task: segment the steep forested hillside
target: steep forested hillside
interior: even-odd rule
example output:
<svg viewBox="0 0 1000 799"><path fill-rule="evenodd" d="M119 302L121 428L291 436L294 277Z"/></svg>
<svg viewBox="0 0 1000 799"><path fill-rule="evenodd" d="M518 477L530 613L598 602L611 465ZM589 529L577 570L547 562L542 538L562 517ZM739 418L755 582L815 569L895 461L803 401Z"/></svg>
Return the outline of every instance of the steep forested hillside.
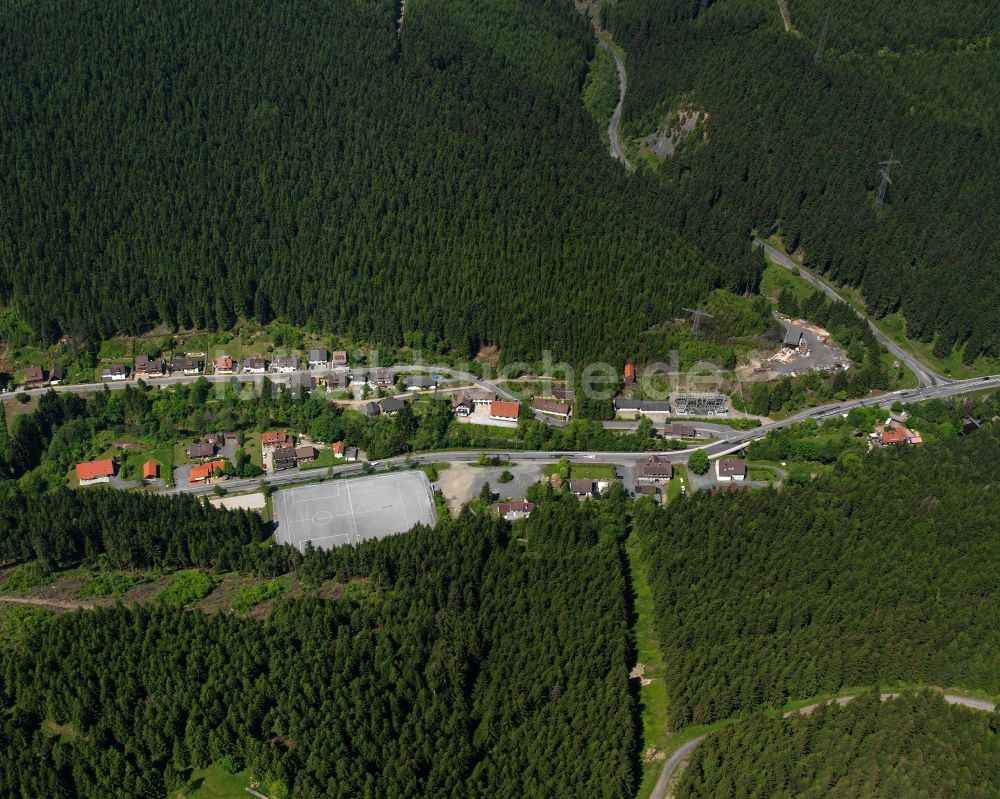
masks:
<svg viewBox="0 0 1000 799"><path fill-rule="evenodd" d="M941 697L931 694L907 695L882 703L875 693L868 693L844 707L832 706L817 710L810 715L781 720L759 715L714 734L698 746L674 793L678 799L739 796L798 797L805 799L918 799L932 795L956 799L985 799L1000 796L1000 720L997 716L947 705Z"/></svg>
<svg viewBox="0 0 1000 799"><path fill-rule="evenodd" d="M678 725L724 718L741 711L856 685L886 684L899 679L1000 692L1000 574L997 569L1000 462L996 458L1000 432L993 425L973 435L937 445L867 456L863 466L846 466L806 487L711 497L700 495L645 519L642 535L647 549L661 645L669 675L667 685L673 722Z"/></svg>
<svg viewBox="0 0 1000 799"><path fill-rule="evenodd" d="M270 797L463 797L625 799L631 795L637 748L628 680L627 623L620 537L623 500L585 506L568 497L545 506L523 528L531 550L508 538L507 523L467 512L459 519L378 542L306 557L300 572L304 579L355 578L338 600L315 597L282 600L263 621L163 607L111 608L49 617L27 632L21 644L0 652L0 796L161 797L181 785L188 768L219 760L247 763ZM48 737L44 723L60 725L63 735Z"/></svg>
<svg viewBox="0 0 1000 799"><path fill-rule="evenodd" d="M937 355L963 346L966 363L983 353L1000 356L1000 207L995 200L1000 179L1000 134L993 111L1000 103L1000 55L991 36L1000 28L1000 5L967 1L945 7L938 2L788 0L793 32L786 33L776 0L622 0L606 4L605 18L629 56L629 90L624 109L624 130L633 137L646 136L662 124L668 111L682 108L703 113L694 134L658 167L660 175L676 190L688 229L707 236L725 220L764 232L777 225L790 249L804 248L807 262L840 281L860 286L871 308L879 314L902 310L910 337L935 342ZM893 154L898 161L881 215L873 208L880 162ZM817 64L816 56L827 10L830 14L825 48Z"/></svg>
<svg viewBox="0 0 1000 799"><path fill-rule="evenodd" d="M546 347L568 358L622 357L637 334L719 285L737 289L755 285L758 272L749 254L716 268L671 230L663 189L654 181L630 182L607 155L579 97L594 44L588 26L569 4L547 0L500 0L485 4L443 0L408 0L400 39L391 0L220 2L185 0L46 0L7 5L0 14L0 302L13 301L24 319L48 341L66 332L92 339L118 332L132 333L154 323L226 329L239 316L280 317L377 343L402 344L404 331L421 333L423 343L473 354L483 342L499 343L504 359L537 358Z"/></svg>

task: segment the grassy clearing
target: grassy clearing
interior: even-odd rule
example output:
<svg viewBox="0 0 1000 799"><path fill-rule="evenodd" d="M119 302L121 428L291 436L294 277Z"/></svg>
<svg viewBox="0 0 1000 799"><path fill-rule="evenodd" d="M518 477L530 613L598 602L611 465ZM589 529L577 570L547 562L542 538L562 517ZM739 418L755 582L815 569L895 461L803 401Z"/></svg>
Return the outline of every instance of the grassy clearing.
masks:
<svg viewBox="0 0 1000 799"><path fill-rule="evenodd" d="M570 464L569 479L613 480L617 478L616 468L612 465L594 463L596 464ZM559 470L559 463L546 464L543 468L543 472L546 476L550 476L554 474Z"/></svg>
<svg viewBox="0 0 1000 799"><path fill-rule="evenodd" d="M14 569L3 583L0 583L0 594L20 592L51 582L52 574L37 561L33 561L22 565Z"/></svg>
<svg viewBox="0 0 1000 799"><path fill-rule="evenodd" d="M686 466L677 463L674 467L674 477L669 482L666 487L665 502L668 503L674 500L682 494L682 488L689 492L689 481Z"/></svg>
<svg viewBox="0 0 1000 799"><path fill-rule="evenodd" d="M670 738L668 727L668 700L665 682L665 675L655 628L655 610L639 542L633 534L627 543L627 551L630 563L631 579L634 598L635 622L634 633L638 663L644 664L643 678L651 681L640 687L640 706L643 730L642 747L644 753L654 746L659 751L666 751ZM638 797L644 799L650 795L663 764L659 759L646 763L644 757L642 767L642 779Z"/></svg>
<svg viewBox="0 0 1000 799"><path fill-rule="evenodd" d="M244 586L237 591L232 602L232 609L242 613L248 613L255 607L266 600L278 597L287 589L288 582L287 578L275 578L277 579L265 580Z"/></svg>
<svg viewBox="0 0 1000 799"><path fill-rule="evenodd" d="M172 794L173 799L244 799L250 795L244 791L251 779L250 771L242 771L235 774L229 774L218 763L205 768L193 770L184 786L179 790Z"/></svg>
<svg viewBox="0 0 1000 799"><path fill-rule="evenodd" d="M763 482L772 482L777 480L778 476L773 469L765 466L753 465L748 465L748 476L749 480Z"/></svg>
<svg viewBox="0 0 1000 799"><path fill-rule="evenodd" d="M767 258L767 265L761 277L760 293L770 301L775 302L783 290L787 290L792 293L799 302L809 297L817 290L803 278L795 275L789 270L775 263Z"/></svg>
<svg viewBox="0 0 1000 799"><path fill-rule="evenodd" d="M348 462L343 458L334 454L332 448L317 449L317 457L315 461L300 464L300 470L310 470L344 465Z"/></svg>
<svg viewBox="0 0 1000 799"><path fill-rule="evenodd" d="M107 598L120 598L140 582L144 582L147 578L140 574L125 572L107 572L90 576L79 590L78 595L82 598L88 599Z"/></svg>
<svg viewBox="0 0 1000 799"><path fill-rule="evenodd" d="M218 582L218 578L196 569L178 571L173 575L165 588L157 594L156 601L167 604L188 605L205 598L213 589Z"/></svg>

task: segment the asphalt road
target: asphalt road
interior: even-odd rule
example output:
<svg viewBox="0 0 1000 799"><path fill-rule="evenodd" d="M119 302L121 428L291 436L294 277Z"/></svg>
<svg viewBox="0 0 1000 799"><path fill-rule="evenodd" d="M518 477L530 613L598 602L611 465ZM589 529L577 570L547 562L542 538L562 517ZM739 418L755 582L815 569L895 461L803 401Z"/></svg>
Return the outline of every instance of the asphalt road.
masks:
<svg viewBox="0 0 1000 799"><path fill-rule="evenodd" d="M654 788L649 799L664 799L669 783L680 765L687 760L691 753L707 736L703 735L687 742L677 749L666 762ZM945 694L944 698L947 703L985 712L995 712L996 708L994 703L972 697L955 694ZM815 703L784 714L785 718L795 715L807 715L825 703ZM855 699L857 695L845 695L829 701L840 705L844 705ZM898 697L899 693L882 693L880 699L884 702Z"/></svg>
<svg viewBox="0 0 1000 799"><path fill-rule="evenodd" d="M610 120L608 130L611 155L623 163L628 171L633 171L634 167L627 158L621 145L619 129L623 106L627 88L627 78L624 65L616 50L602 39L597 38L598 46L608 49L611 53L615 62L619 80L619 98Z"/></svg>
<svg viewBox="0 0 1000 799"><path fill-rule="evenodd" d="M878 341L891 353L915 373L921 386L933 386L952 382L935 372L902 348L878 328L868 316L854 309L858 316L866 321ZM801 277L835 301L845 302L831 287L808 271L801 268L785 254L756 237L753 241L753 246L762 249L773 260L789 270L798 269Z"/></svg>

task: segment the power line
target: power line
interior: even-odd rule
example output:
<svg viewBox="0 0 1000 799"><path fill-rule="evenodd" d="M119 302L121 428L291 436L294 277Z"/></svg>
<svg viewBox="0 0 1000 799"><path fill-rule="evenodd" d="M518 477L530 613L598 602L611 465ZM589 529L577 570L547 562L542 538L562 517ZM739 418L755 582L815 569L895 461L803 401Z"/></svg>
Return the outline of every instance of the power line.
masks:
<svg viewBox="0 0 1000 799"><path fill-rule="evenodd" d="M691 332L693 336L699 332L701 320L703 318L713 318L712 315L699 309L684 308L683 310L692 316L692 325Z"/></svg>
<svg viewBox="0 0 1000 799"><path fill-rule="evenodd" d="M892 166L902 163L891 155L888 159L878 162L881 168L879 173L881 178L877 192L875 202L876 211L881 212L883 207L887 188L892 182L890 172Z"/></svg>

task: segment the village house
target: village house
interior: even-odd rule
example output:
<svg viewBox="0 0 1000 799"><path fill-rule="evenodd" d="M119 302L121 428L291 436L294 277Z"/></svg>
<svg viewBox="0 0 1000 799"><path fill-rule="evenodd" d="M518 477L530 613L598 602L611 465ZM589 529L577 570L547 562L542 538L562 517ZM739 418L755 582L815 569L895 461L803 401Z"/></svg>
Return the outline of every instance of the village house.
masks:
<svg viewBox="0 0 1000 799"><path fill-rule="evenodd" d="M216 460L210 462L194 466L190 471L188 480L190 484L200 483L216 479L223 479L223 476L219 473L224 469L226 464L224 460Z"/></svg>
<svg viewBox="0 0 1000 799"><path fill-rule="evenodd" d="M146 480L156 479L158 477L159 469L159 465L154 461L148 461L143 464L143 479Z"/></svg>
<svg viewBox="0 0 1000 799"><path fill-rule="evenodd" d="M437 381L435 377L427 375L408 375L404 376L406 391L415 391L436 389L437 385Z"/></svg>
<svg viewBox="0 0 1000 799"><path fill-rule="evenodd" d="M328 390L335 391L341 391L347 388L348 382L348 377L346 373L341 372L335 373L328 373L317 378L317 384L325 386Z"/></svg>
<svg viewBox="0 0 1000 799"><path fill-rule="evenodd" d="M655 501L660 502L661 498L660 492L656 485L638 485L634 493L636 497L642 497L647 496L652 497Z"/></svg>
<svg viewBox="0 0 1000 799"><path fill-rule="evenodd" d="M635 383L635 366L630 362L626 362L624 369L624 385L629 386Z"/></svg>
<svg viewBox="0 0 1000 799"><path fill-rule="evenodd" d="M273 361L272 368L279 373L284 374L290 374L299 370L299 360L294 356L282 356Z"/></svg>
<svg viewBox="0 0 1000 799"><path fill-rule="evenodd" d="M243 372L247 374L264 374L267 370L267 361L263 357L257 356L249 356L244 360Z"/></svg>
<svg viewBox="0 0 1000 799"><path fill-rule="evenodd" d="M404 408L406 404L404 400L396 398L390 397L381 400L380 405L382 413L389 415L394 415Z"/></svg>
<svg viewBox="0 0 1000 799"><path fill-rule="evenodd" d="M673 465L666 457L658 455L653 455L636 462L636 470L637 480L656 483L668 481L673 478Z"/></svg>
<svg viewBox="0 0 1000 799"><path fill-rule="evenodd" d="M103 367L101 377L103 381L112 381L119 382L127 380L128 376L128 368L121 364L114 364Z"/></svg>
<svg viewBox="0 0 1000 799"><path fill-rule="evenodd" d="M318 452L316 448L310 445L304 445L295 448L294 453L296 461L300 463L315 461L318 456Z"/></svg>
<svg viewBox="0 0 1000 799"><path fill-rule="evenodd" d="M368 382L372 387L379 388L388 388L394 385L395 382L393 373L389 370L385 369L376 369L369 371L367 378Z"/></svg>
<svg viewBox="0 0 1000 799"><path fill-rule="evenodd" d="M233 358L225 354L220 354L213 360L214 373L222 375L227 374L233 374L234 370L234 363Z"/></svg>
<svg viewBox="0 0 1000 799"><path fill-rule="evenodd" d="M520 408L519 402L507 401L495 401L490 404L490 419L495 421L510 422L517 422Z"/></svg>
<svg viewBox="0 0 1000 799"><path fill-rule="evenodd" d="M24 388L28 389L41 387L45 381L44 370L38 366L30 366L25 368L24 373Z"/></svg>
<svg viewBox="0 0 1000 799"><path fill-rule="evenodd" d="M363 407L362 411L363 415L373 418L379 416L381 413L381 409L378 403L374 401L368 401Z"/></svg>
<svg viewBox="0 0 1000 799"><path fill-rule="evenodd" d="M334 351L331 356L330 362L333 367L343 367L348 365L348 356L347 351L340 351Z"/></svg>
<svg viewBox="0 0 1000 799"><path fill-rule="evenodd" d="M358 448L354 446L350 446L345 449L344 456L347 461L352 462L357 462L359 455Z"/></svg>
<svg viewBox="0 0 1000 799"><path fill-rule="evenodd" d="M181 372L185 375L190 376L201 374L203 370L203 362L197 358L190 356L185 356L172 359L169 363L169 370L172 372Z"/></svg>
<svg viewBox="0 0 1000 799"><path fill-rule="evenodd" d="M592 498L594 494L595 488L593 480L585 479L571 479L569 482L569 491L580 499Z"/></svg>
<svg viewBox="0 0 1000 799"><path fill-rule="evenodd" d="M475 407L473 401L464 393L460 393L453 398L453 412L455 416L464 417L470 416L473 412Z"/></svg>
<svg viewBox="0 0 1000 799"><path fill-rule="evenodd" d="M105 484L110 482L110 478L115 475L115 465L113 460L107 459L77 464L75 469L78 480L81 487L99 484Z"/></svg>
<svg viewBox="0 0 1000 799"><path fill-rule="evenodd" d="M331 449L335 457L343 457L344 453L345 445L343 440L332 443Z"/></svg>
<svg viewBox="0 0 1000 799"><path fill-rule="evenodd" d="M59 385L66 378L66 369L62 364L56 363L51 366L49 377L49 383L54 386Z"/></svg>
<svg viewBox="0 0 1000 799"><path fill-rule="evenodd" d="M496 394L485 390L474 390L465 392L465 396L469 398L475 407L486 407L491 406L496 399Z"/></svg>
<svg viewBox="0 0 1000 799"><path fill-rule="evenodd" d="M560 417L567 420L571 414L571 406L567 403L544 399L535 399L532 406L536 411Z"/></svg>
<svg viewBox="0 0 1000 799"><path fill-rule="evenodd" d="M309 368L314 369L326 369L329 365L329 354L327 350L323 349L310 349L307 354L307 360Z"/></svg>
<svg viewBox="0 0 1000 799"><path fill-rule="evenodd" d="M912 431L905 426L895 421L890 417L883 426L876 427L871 436L882 446L898 445L899 444L918 445L924 443L918 431Z"/></svg>
<svg viewBox="0 0 1000 799"><path fill-rule="evenodd" d="M290 379L289 384L291 388L301 390L312 390L315 385L315 380L312 374L304 372L296 372Z"/></svg>
<svg viewBox="0 0 1000 799"><path fill-rule="evenodd" d="M216 453L216 447L211 443L198 443L190 446L187 450L187 457L193 460L203 460L213 458Z"/></svg>
<svg viewBox="0 0 1000 799"><path fill-rule="evenodd" d="M687 438L697 438L698 434L696 429L693 425L679 424L665 424L662 429L662 434L664 437Z"/></svg>
<svg viewBox="0 0 1000 799"><path fill-rule="evenodd" d="M289 447L293 445L294 441L291 435L284 431L279 432L266 432L261 435L261 445L263 450L271 450L283 447Z"/></svg>
<svg viewBox="0 0 1000 799"><path fill-rule="evenodd" d="M801 329L794 327L788 327L783 343L783 348L787 350L794 350L804 354L808 349L808 344Z"/></svg>
<svg viewBox="0 0 1000 799"><path fill-rule="evenodd" d="M747 466L745 460L732 458L717 460L715 464L716 474L717 480L721 482L744 481L747 477Z"/></svg>
<svg viewBox="0 0 1000 799"><path fill-rule="evenodd" d="M575 400L575 390L568 388L554 388L551 393L552 397L560 401L571 402Z"/></svg>
<svg viewBox="0 0 1000 799"><path fill-rule="evenodd" d="M272 465L275 472L281 471L293 468L297 465L296 456L296 448L289 446L275 449L272 458Z"/></svg>
<svg viewBox="0 0 1000 799"><path fill-rule="evenodd" d="M134 368L134 372L137 377L149 378L162 377L166 373L165 362L160 358L151 358L145 354L135 355Z"/></svg>
<svg viewBox="0 0 1000 799"><path fill-rule="evenodd" d="M527 501L512 501L510 502L499 503L497 509L500 516L507 521L514 521L518 519L525 518L535 509L535 504Z"/></svg>

